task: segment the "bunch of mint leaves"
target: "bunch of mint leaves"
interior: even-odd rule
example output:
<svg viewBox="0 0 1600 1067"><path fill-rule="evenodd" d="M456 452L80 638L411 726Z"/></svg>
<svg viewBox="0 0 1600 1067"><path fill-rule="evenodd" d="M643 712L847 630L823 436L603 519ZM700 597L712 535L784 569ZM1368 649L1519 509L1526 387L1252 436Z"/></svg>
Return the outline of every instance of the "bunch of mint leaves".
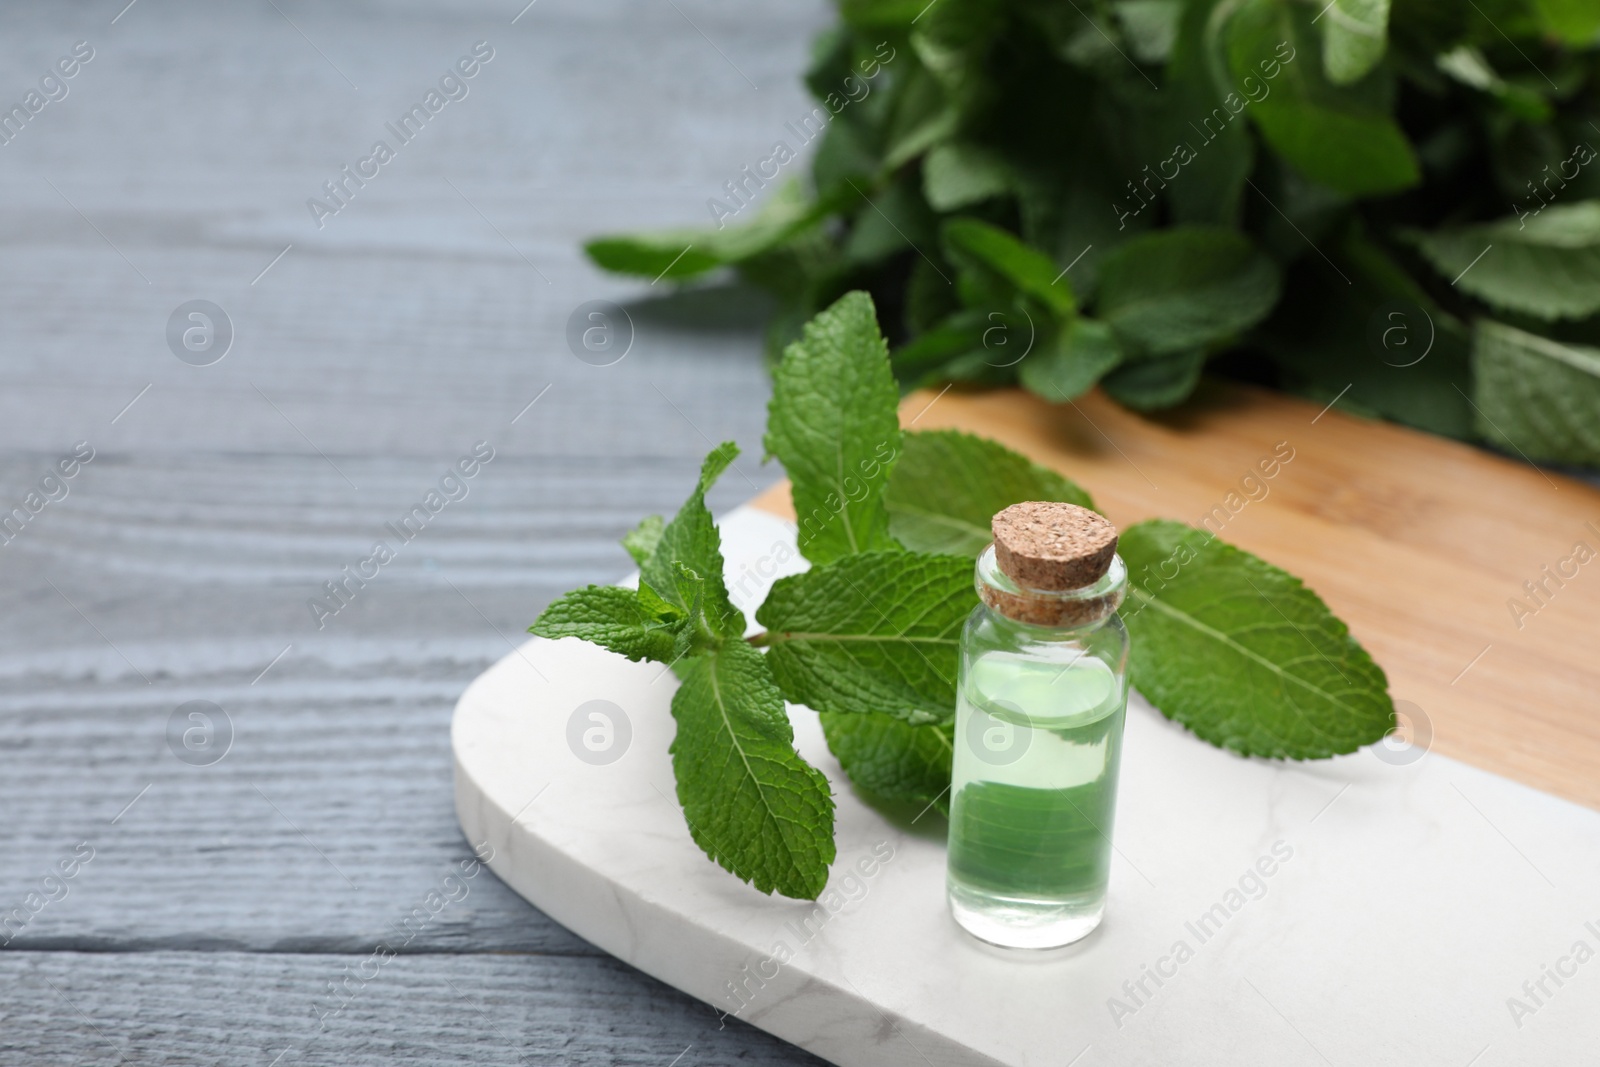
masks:
<svg viewBox="0 0 1600 1067"><path fill-rule="evenodd" d="M893 367L907 387L942 380L1021 385L1059 403L1098 385L1125 406L1148 411L1182 402L1207 368L1537 460L1600 466L1600 2L1579 0L839 0L841 23L821 36L807 78L817 109L787 124L760 167L744 171L707 203L715 228L595 239L586 248L596 264L616 272L684 281L728 265L778 298L768 351L775 356L814 312L852 288L873 292L896 347ZM807 183L787 158L779 146L812 159Z"/></svg>
<svg viewBox="0 0 1600 1067"><path fill-rule="evenodd" d="M585 639L629 658L671 664L681 680L670 707L678 729L670 749L680 802L693 840L717 863L761 891L810 900L823 890L835 853L832 792L825 776L796 753L785 701L818 711L828 744L854 785L869 797L942 805L950 784L959 632L976 604L972 560L987 545L992 514L1022 500L1058 500L1093 507L1089 495L1070 481L989 440L953 431L903 432L897 414L898 393L871 297L854 291L815 317L777 365L765 444L790 477L801 551L810 569L777 581L754 617L766 630L752 635L726 589L719 533L704 494L738 454L732 442L712 450L688 499L671 521L649 517L622 542L641 568L638 589L592 585L555 600L529 630L541 637ZM1287 573L1198 529L1155 519L1124 529L1118 548L1131 572L1125 619L1132 635L1131 680L1155 706L1205 740L1244 755L1302 759L1345 753L1382 738L1395 722L1384 674L1316 595Z"/></svg>

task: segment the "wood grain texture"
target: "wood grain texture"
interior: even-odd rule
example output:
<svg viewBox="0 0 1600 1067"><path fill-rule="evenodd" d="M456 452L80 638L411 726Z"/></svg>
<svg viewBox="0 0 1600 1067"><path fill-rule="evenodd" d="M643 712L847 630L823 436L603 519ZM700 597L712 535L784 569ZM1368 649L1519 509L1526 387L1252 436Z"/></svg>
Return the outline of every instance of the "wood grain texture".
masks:
<svg viewBox="0 0 1600 1067"><path fill-rule="evenodd" d="M747 292L712 289L681 297L592 269L579 244L595 232L709 222L705 201L809 107L800 80L812 34L830 18L824 0L782 0L754 12L725 0L539 0L464 0L349 4L83 1L0 7L0 101L15 102L79 39L96 55L0 155L0 514L20 504L58 456L87 440L96 457L0 554L0 915L19 905L81 840L96 857L0 951L0 1063L272 1063L326 983L363 954L468 852L453 814L448 723L455 699L560 592L631 569L616 540L644 514L676 510L712 445L733 438L747 449L711 499L723 511L776 478L757 461L769 383L760 358L763 306ZM317 1046L279 1062L614 1062L692 1064L815 1061L745 1026L723 1030L693 1002L610 962L486 875L424 931ZM496 50L471 87L319 230L305 205L479 39ZM353 563L479 439L495 447L495 460L322 629L306 601ZM222 305L236 327L233 348L214 366L191 367L168 350L166 321L180 303L200 297ZM601 368L575 358L565 332L575 308L597 298L625 305L636 335L626 359ZM181 764L165 740L173 710L196 698L222 706L236 736L215 766Z"/></svg>
<svg viewBox="0 0 1600 1067"><path fill-rule="evenodd" d="M753 1063L821 1064L820 1060L732 1017L723 1022L711 1008L609 957L572 959L504 954L398 956L375 965L368 949L358 954L167 952L96 954L46 952L0 955L0 1064L99 1063L271 1066L301 1064L548 1064L729 1067Z"/></svg>
<svg viewBox="0 0 1600 1067"><path fill-rule="evenodd" d="M1600 551L1600 490L1589 484L1450 441L1248 387L1214 384L1181 410L1152 419L1126 410L1097 392L1058 407L1023 392L913 394L902 405L902 421L920 430L956 428L996 439L1079 482L1119 526L1158 516L1201 525L1299 576L1325 599L1388 674L1392 696L1415 705L1431 725L1432 749L1595 808L1600 801L1600 561L1566 567L1578 573L1550 589L1535 613L1512 612L1508 602L1537 607L1522 583L1546 581L1544 569L1572 556L1578 542ZM792 517L784 485L758 499L762 507ZM1258 465L1284 446L1293 456L1266 479Z"/></svg>

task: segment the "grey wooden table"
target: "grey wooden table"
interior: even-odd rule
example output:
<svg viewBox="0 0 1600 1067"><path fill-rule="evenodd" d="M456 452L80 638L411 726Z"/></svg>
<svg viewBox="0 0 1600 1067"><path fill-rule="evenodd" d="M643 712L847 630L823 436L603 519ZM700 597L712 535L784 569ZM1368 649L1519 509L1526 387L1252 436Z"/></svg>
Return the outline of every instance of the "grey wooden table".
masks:
<svg viewBox="0 0 1600 1067"><path fill-rule="evenodd" d="M732 437L747 450L712 502L724 509L776 478L758 464L767 382L759 357L760 306L734 293L683 301L596 273L576 245L594 231L706 220L706 200L807 110L796 76L827 13L820 0L745 5L726 0L569 0L316 4L305 0L98 0L0 7L0 103L24 107L0 136L0 518L19 508L0 540L0 1064L673 1063L816 1062L608 958L483 874L381 967L364 962L470 852L453 817L448 721L460 690L502 654L554 594L628 569L616 539L643 513L675 509L710 444ZM626 359L597 367L568 349L568 317L595 298L628 303L636 336ZM389 532L481 440L494 455L409 542ZM332 616L308 607L383 539L396 554ZM472 77L446 81L437 112L404 144L388 130L482 40ZM225 325L174 314L197 299L219 306L234 336L219 361ZM364 164L382 139L394 158ZM344 179L343 205L323 191Z"/></svg>

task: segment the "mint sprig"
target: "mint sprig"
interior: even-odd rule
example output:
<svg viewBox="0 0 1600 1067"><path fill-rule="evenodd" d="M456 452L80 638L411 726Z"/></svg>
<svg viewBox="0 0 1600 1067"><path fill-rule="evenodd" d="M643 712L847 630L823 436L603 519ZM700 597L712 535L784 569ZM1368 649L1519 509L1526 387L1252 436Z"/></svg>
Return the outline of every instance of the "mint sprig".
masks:
<svg viewBox="0 0 1600 1067"><path fill-rule="evenodd" d="M713 198L700 231L597 239L587 249L603 268L680 282L728 267L777 300L767 351L774 358L847 282L877 295L902 386L1018 384L1058 403L1099 384L1120 404L1148 411L1184 402L1209 369L1407 425L1508 450L1509 423L1541 423L1540 392L1504 389L1497 397L1499 435L1475 411L1488 357L1466 344L1478 323L1498 321L1555 343L1597 344L1600 318L1600 5L1591 0L1116 0L1092 4L1005 0L837 0L838 18L819 35L805 85L835 117L815 146L807 182L786 184L738 211ZM1543 453L1600 468L1592 402L1577 421L1549 420ZM843 88L860 83L871 95L841 108Z"/></svg>
<svg viewBox="0 0 1600 1067"><path fill-rule="evenodd" d="M808 324L777 370L766 443L789 472L809 571L779 580L754 615L767 630L745 637L745 619L727 596L720 536L703 498L738 452L730 442L712 451L688 500L670 522L648 518L623 540L641 570L638 590L590 586L555 600L530 629L541 637L585 639L630 658L670 662L681 680L671 704L677 730L671 749L678 796L692 838L712 859L760 891L810 899L822 891L834 856L832 795L827 778L795 752L785 701L819 711L830 749L863 795L944 808L950 777L959 633L976 604L971 561L987 542L988 517L1021 499L1093 503L1075 483L991 441L957 432L902 433L888 358L870 296L851 292ZM1377 741L1394 721L1383 675L1312 591L1268 563L1180 524L1150 521L1124 532L1123 551L1132 571L1128 623L1134 634L1134 682L1157 707L1208 741L1245 754L1314 759ZM991 282L1028 288L1043 280L1036 264L982 230L961 237L991 261Z"/></svg>

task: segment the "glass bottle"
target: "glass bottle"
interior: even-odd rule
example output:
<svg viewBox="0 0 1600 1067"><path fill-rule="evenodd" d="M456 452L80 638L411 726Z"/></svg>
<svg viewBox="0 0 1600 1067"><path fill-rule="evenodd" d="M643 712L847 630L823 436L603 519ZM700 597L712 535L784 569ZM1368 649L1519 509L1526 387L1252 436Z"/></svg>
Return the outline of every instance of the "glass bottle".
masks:
<svg viewBox="0 0 1600 1067"><path fill-rule="evenodd" d="M1084 938L1098 926L1104 914L1126 697L1127 632L1116 612L1125 594L1127 570L1115 551L1115 529L1095 513L1066 504L1024 504L995 516L996 541L980 555L974 576L981 601L964 626L961 638L948 850L948 899L956 923L983 941L1014 948L1056 948ZM1035 535L1045 525L1044 552L1037 539L1007 552L1004 518L1029 507ZM1057 588L1040 588L1017 581L1017 577ZM1087 558L1082 551L1086 540L1097 545Z"/></svg>

